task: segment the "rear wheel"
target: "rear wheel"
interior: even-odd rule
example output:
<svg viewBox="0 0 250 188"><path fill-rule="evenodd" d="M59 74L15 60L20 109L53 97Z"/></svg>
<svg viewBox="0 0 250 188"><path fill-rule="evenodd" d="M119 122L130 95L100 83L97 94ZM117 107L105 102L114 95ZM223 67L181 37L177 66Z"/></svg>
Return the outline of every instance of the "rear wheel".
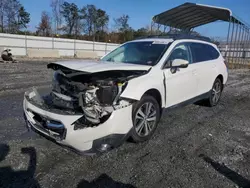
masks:
<svg viewBox="0 0 250 188"><path fill-rule="evenodd" d="M222 83L220 79L218 78L217 77L213 85L212 89L210 93L209 99L207 100L208 104L210 107L215 106L217 105L220 99L222 91Z"/></svg>
<svg viewBox="0 0 250 188"><path fill-rule="evenodd" d="M141 100L134 104L133 109L132 115L133 125L131 136L134 142L142 142L148 140L153 134L156 128L160 118L160 107L158 103L154 97L148 95L144 95Z"/></svg>

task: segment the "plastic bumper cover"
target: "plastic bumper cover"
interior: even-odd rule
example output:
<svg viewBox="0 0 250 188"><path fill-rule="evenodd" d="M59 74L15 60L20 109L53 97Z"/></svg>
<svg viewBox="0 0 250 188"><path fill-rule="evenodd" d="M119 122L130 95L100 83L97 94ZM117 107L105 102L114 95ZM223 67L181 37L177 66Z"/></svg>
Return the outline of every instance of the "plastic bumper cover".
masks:
<svg viewBox="0 0 250 188"><path fill-rule="evenodd" d="M50 140L84 154L90 154L100 152L102 152L107 146L107 150L117 146L121 144L127 136L132 127L132 105L113 111L111 115L108 120L101 124L95 127L87 127L82 129L74 130L74 122L84 115L71 115L59 114L48 111L40 108L30 102L24 97L23 105L25 120L26 118L27 127L40 134ZM44 126L37 121L36 116L37 115L45 121L47 126ZM51 126L56 127L56 130L52 130L48 127Z"/></svg>

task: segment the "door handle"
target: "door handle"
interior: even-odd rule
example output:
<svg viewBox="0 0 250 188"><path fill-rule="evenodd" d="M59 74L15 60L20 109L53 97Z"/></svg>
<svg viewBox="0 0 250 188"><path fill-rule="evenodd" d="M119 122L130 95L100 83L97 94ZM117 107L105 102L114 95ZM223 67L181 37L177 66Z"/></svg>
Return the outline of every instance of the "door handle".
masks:
<svg viewBox="0 0 250 188"><path fill-rule="evenodd" d="M192 74L195 74L195 76L197 72L196 71L196 70L192 70Z"/></svg>

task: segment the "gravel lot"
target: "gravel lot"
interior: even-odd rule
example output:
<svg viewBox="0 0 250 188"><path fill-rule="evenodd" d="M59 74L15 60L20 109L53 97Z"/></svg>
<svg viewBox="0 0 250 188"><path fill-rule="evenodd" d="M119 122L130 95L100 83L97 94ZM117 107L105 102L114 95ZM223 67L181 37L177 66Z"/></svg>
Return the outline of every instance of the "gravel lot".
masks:
<svg viewBox="0 0 250 188"><path fill-rule="evenodd" d="M23 93L28 87L37 86L45 93L49 88L52 72L46 69L46 62L33 63L28 62L13 64L0 64L0 111L0 187L43 187L47 188L58 187L70 188L91 187L165 187L250 187L250 70L236 70L230 71L230 76L221 101L219 105L213 108L209 108L196 105L192 105L170 112L163 117L153 138L146 143L134 144L129 142L114 150L98 157L80 156L40 137L31 133L27 133L22 115L22 105Z"/></svg>

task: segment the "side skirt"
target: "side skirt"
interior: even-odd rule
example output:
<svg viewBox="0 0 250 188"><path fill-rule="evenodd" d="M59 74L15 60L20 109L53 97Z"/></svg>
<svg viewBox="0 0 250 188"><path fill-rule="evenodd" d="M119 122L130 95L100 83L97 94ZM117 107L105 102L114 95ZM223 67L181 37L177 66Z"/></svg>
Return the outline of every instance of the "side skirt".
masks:
<svg viewBox="0 0 250 188"><path fill-rule="evenodd" d="M165 113L166 112L172 111L172 110L186 106L194 103L201 100L209 98L211 91L211 89L209 92L205 93L193 98L188 100L172 106L165 108L163 108L163 112Z"/></svg>

